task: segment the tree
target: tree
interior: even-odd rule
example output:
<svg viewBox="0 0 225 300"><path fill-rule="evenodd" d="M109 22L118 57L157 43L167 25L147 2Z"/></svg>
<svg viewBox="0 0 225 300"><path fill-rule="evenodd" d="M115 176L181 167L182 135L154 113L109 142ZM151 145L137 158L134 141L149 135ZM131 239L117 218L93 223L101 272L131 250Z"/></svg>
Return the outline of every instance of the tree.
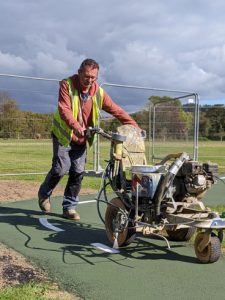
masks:
<svg viewBox="0 0 225 300"><path fill-rule="evenodd" d="M204 107L206 108L204 110L205 114L205 118L209 120L210 124L210 126L208 132L208 137L212 139L218 139L222 140L225 134L225 109L224 105L216 104L218 105Z"/></svg>
<svg viewBox="0 0 225 300"><path fill-rule="evenodd" d="M193 131L193 125L192 127L193 119L193 115L191 111L190 107L184 106L179 99L174 99L170 97L166 96L162 97L158 96L152 96L148 99L151 101L151 118L152 122L151 127L154 128L154 132L157 137L163 138L164 142L168 137L172 138L183 139L181 138L187 139L190 134L191 130Z"/></svg>
<svg viewBox="0 0 225 300"><path fill-rule="evenodd" d="M1 91L0 96L0 136L4 138L15 137L18 133L20 130L20 128L19 123L20 125L21 112L15 100L11 99L7 93Z"/></svg>
<svg viewBox="0 0 225 300"><path fill-rule="evenodd" d="M46 138L50 138L51 126L53 117L53 113L45 114L30 112L25 112L20 110L18 105L16 101L10 98L8 94L4 92L0 92L0 138L34 138L37 136Z"/></svg>
<svg viewBox="0 0 225 300"><path fill-rule="evenodd" d="M209 136L209 132L211 125L210 119L207 117L205 112L203 110L200 115L199 126L199 136L203 137L207 137Z"/></svg>

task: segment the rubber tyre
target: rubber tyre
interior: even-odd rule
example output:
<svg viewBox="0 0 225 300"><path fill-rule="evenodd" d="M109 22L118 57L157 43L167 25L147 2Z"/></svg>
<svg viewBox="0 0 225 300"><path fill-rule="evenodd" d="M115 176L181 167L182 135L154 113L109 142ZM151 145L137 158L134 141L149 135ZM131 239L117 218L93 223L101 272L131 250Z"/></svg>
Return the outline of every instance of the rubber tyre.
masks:
<svg viewBox="0 0 225 300"><path fill-rule="evenodd" d="M113 245L115 241L114 229L114 223L116 219L119 210L117 209L119 208L123 210L127 210L126 209L122 201L118 198L114 198L109 202L114 205L112 205L108 204L105 215L105 226L106 232L109 242ZM128 245L129 244L133 241L135 233L135 229L131 229L125 228L121 233L120 231L118 235L117 242L119 247Z"/></svg>
<svg viewBox="0 0 225 300"><path fill-rule="evenodd" d="M170 240L175 241L189 241L194 234L195 234L196 228L192 227L187 227L189 228L183 228L175 230L166 230L167 233Z"/></svg>
<svg viewBox="0 0 225 300"><path fill-rule="evenodd" d="M212 263L216 262L219 258L221 254L221 244L219 238L216 236L215 235L211 236L211 240L207 246L206 247L201 253L198 248L198 247L201 242L203 238L205 233L203 232L199 232L201 233L198 233L195 239L194 245L195 251L195 253L198 259L201 263Z"/></svg>
<svg viewBox="0 0 225 300"><path fill-rule="evenodd" d="M224 235L222 230L218 232L218 237L221 243L223 242L224 236Z"/></svg>

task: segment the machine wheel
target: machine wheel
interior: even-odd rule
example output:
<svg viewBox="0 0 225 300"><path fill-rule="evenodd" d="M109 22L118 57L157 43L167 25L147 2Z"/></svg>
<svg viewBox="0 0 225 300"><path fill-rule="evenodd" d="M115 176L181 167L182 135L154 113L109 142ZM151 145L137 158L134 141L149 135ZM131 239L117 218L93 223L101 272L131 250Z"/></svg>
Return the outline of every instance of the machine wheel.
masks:
<svg viewBox="0 0 225 300"><path fill-rule="evenodd" d="M224 234L223 235L223 230L219 230L218 233L218 237L221 243L223 242Z"/></svg>
<svg viewBox="0 0 225 300"><path fill-rule="evenodd" d="M189 241L194 234L196 230L197 229L193 227L189 227L187 228L183 228L175 230L166 230L167 233L170 240L177 241Z"/></svg>
<svg viewBox="0 0 225 300"><path fill-rule="evenodd" d="M126 225L124 229L122 224L124 221L123 219L124 217L120 212L118 208L122 209L122 210L126 211L126 209L122 201L118 198L114 198L109 202L114 205L109 204L107 207L105 215L105 224L106 232L108 239L112 245L114 244L116 236L116 230L118 230L119 229L117 238L117 242L119 247L124 246L129 244L133 241L135 234L135 229L129 229Z"/></svg>
<svg viewBox="0 0 225 300"><path fill-rule="evenodd" d="M216 235L212 235L211 238L211 239L207 246L201 251L199 250L199 246L204 237L205 232L201 232L199 233L198 233L195 239L194 246L196 255L198 259L201 263L211 263L216 262L219 258L221 254L221 244L219 239Z"/></svg>

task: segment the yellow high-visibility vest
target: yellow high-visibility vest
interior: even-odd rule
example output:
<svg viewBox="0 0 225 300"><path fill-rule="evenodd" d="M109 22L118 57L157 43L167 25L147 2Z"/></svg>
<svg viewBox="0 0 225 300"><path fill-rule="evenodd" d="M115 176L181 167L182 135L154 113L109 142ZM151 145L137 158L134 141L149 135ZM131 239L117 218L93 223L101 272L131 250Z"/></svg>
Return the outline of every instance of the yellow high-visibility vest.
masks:
<svg viewBox="0 0 225 300"><path fill-rule="evenodd" d="M68 147L72 139L73 133L73 131L66 123L61 117L58 109L57 109L54 115L52 129L53 134L57 137L58 140L63 146ZM104 91L100 86L97 92L93 97L92 95L92 124L90 124L90 126L95 127L97 126L99 121L100 111L102 108L103 98L104 94ZM73 117L77 120L79 108L79 99L78 90L74 88L71 78L67 78L66 81L68 82L69 92L71 100L72 107ZM90 145L93 143L93 139L88 140L88 141Z"/></svg>

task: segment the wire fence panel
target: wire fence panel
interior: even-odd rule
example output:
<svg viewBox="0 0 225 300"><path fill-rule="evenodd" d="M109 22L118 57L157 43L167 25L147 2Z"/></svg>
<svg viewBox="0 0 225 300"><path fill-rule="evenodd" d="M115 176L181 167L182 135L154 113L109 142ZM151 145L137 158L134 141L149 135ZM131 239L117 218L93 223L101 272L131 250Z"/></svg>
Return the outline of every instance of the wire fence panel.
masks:
<svg viewBox="0 0 225 300"><path fill-rule="evenodd" d="M147 131L146 148L149 163L151 163L162 158L170 153L187 152L192 158L197 159L198 153L198 132L199 106L197 94L183 91L167 90L143 87L117 85L105 84L107 90L110 89L112 95L115 89L120 90L119 95L121 96L124 103L128 108L132 107L134 109L133 114L141 128ZM138 111L138 115L134 113Z"/></svg>
<svg viewBox="0 0 225 300"><path fill-rule="evenodd" d="M50 138L50 134L53 114L57 105L57 97L59 85L59 81L56 79L37 78L21 76L2 75L0 78L0 146L1 150L0 169L0 175L7 175L36 174L47 172L50 167L51 163L52 147Z"/></svg>
<svg viewBox="0 0 225 300"><path fill-rule="evenodd" d="M44 174L50 169L52 157L51 128L53 116L57 106L59 84L59 80L0 74L0 147L1 151L0 166L0 176L29 174ZM130 86L105 83L101 85L112 99L136 119L139 126L147 132L146 145L146 154L149 164L158 161L170 153L187 152L192 158L197 159L199 154L201 159L218 160L221 166L225 166L225 152L219 143L216 152L212 153L210 143L206 141L198 142L199 122L199 109L198 96L194 93L182 91L158 89L148 87ZM97 173L101 171L109 157L109 143L99 138L92 149L88 151L88 157L86 169ZM112 130L114 122L106 122L112 117L103 112L101 124L106 130Z"/></svg>
<svg viewBox="0 0 225 300"><path fill-rule="evenodd" d="M162 159L166 154L170 153L187 152L192 159L197 159L198 155L197 128L197 124L198 120L196 116L196 105L195 100L191 99L187 97L187 98L178 99L174 100L168 100L167 102L152 104L151 114L150 119L151 117L152 139L152 157L153 161L156 159Z"/></svg>

